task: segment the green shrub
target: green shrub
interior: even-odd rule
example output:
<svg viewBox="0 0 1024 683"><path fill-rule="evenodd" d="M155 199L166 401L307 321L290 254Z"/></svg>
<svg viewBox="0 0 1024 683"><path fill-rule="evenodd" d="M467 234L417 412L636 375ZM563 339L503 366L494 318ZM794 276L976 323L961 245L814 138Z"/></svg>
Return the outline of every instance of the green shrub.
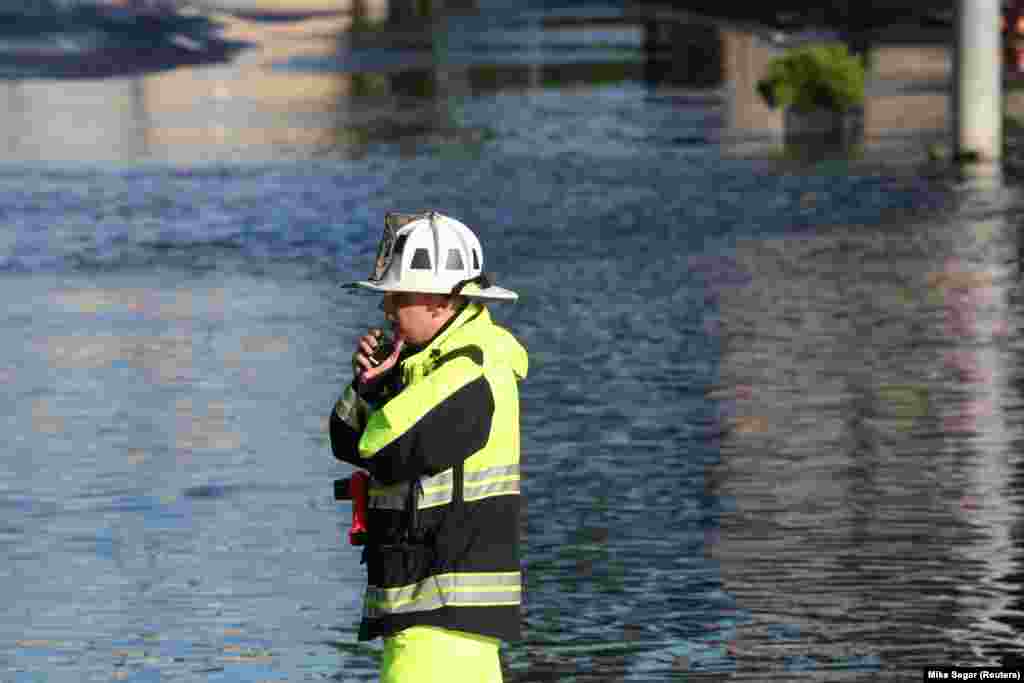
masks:
<svg viewBox="0 0 1024 683"><path fill-rule="evenodd" d="M766 77L758 82L757 87L759 93L771 108L788 107L804 111L821 108L837 111L844 111L863 103L865 72L863 59L849 53L843 44L819 44L796 48L770 61Z"/></svg>

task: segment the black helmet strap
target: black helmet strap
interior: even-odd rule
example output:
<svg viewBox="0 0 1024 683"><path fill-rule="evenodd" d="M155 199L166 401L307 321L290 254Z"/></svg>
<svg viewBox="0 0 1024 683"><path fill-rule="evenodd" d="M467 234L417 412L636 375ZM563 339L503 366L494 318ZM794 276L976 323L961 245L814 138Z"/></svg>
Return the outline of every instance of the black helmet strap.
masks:
<svg viewBox="0 0 1024 683"><path fill-rule="evenodd" d="M479 284L484 289L491 287L495 281L495 277L493 273L481 273L477 276L460 282L454 286L451 292L452 296L460 295L463 288L467 285L473 283Z"/></svg>

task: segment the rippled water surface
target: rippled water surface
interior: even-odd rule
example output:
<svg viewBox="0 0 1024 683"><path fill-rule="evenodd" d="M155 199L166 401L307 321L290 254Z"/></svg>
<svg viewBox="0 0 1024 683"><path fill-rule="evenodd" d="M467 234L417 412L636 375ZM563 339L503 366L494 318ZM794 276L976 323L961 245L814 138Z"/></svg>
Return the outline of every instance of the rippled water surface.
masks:
<svg viewBox="0 0 1024 683"><path fill-rule="evenodd" d="M235 64L153 77L219 83L219 96L192 109L162 88L141 138L132 126L103 148L54 122L33 156L13 147L0 171L0 310L5 458L0 466L0 679L16 681L375 681L379 646L355 641L365 570L344 539L350 512L331 498L331 480L348 473L330 454L325 417L348 378L352 342L379 314L375 300L344 293L338 284L366 275L386 211L437 208L472 225L485 245L486 267L522 299L491 310L530 349L531 373L523 385L525 640L502 648L506 681L669 681L716 674L738 680L917 680L928 663L1007 664L1023 649L1020 510L1019 215L1016 181L958 181L834 162L797 169L744 158L725 142L723 111L714 101L625 80L610 85L534 86L413 97L394 80L365 76L363 97L391 118L375 127L362 99L337 99L325 115L310 98L326 67L295 62L284 32ZM12 86L100 108L89 90L140 85L34 82ZM347 124L321 128L322 117L343 109ZM245 76L262 69L269 81L255 86ZM106 109L96 129L118 128ZM203 123L204 106L225 116Z"/></svg>

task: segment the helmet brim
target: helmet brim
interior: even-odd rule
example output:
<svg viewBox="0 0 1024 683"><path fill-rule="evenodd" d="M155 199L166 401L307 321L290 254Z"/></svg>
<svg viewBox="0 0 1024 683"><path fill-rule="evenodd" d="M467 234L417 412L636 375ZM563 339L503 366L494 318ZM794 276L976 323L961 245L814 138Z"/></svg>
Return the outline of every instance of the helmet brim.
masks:
<svg viewBox="0 0 1024 683"><path fill-rule="evenodd" d="M503 302L514 301L518 300L518 294L514 291L493 285L486 288L482 288L474 282L463 288L459 294L473 300ZM414 290L392 285L379 284L369 281L358 281L344 284L344 288L352 290L360 290L378 293L400 292L413 293L451 294L450 290L444 290L426 291L420 288Z"/></svg>

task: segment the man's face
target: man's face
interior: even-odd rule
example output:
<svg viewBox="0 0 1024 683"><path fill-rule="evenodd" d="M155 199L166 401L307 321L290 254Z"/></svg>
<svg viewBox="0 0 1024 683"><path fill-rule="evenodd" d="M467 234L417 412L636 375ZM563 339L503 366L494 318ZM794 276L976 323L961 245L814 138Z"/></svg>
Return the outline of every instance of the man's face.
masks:
<svg viewBox="0 0 1024 683"><path fill-rule="evenodd" d="M439 297L431 295L414 293L386 293L384 297L381 307L392 326L394 336L414 345L424 344L430 340L447 319L443 300Z"/></svg>

